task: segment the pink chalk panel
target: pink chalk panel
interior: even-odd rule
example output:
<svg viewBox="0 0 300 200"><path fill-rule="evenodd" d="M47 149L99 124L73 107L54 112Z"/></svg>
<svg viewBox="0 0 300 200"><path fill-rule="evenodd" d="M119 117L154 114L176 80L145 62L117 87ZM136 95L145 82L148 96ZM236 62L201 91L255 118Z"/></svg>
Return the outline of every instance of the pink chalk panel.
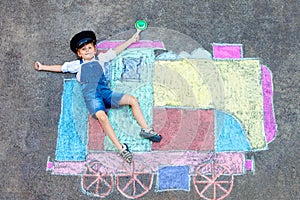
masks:
<svg viewBox="0 0 300 200"><path fill-rule="evenodd" d="M52 162L50 161L48 161L47 164L46 170L48 171L49 170L53 170L53 166L54 167Z"/></svg>
<svg viewBox="0 0 300 200"><path fill-rule="evenodd" d="M247 171L251 171L253 168L253 161L251 160L246 160L245 163L245 168Z"/></svg>
<svg viewBox="0 0 300 200"><path fill-rule="evenodd" d="M213 43L213 57L216 59L238 59L243 58L243 53L242 44L223 44Z"/></svg>
<svg viewBox="0 0 300 200"><path fill-rule="evenodd" d="M232 174L239 175L244 174L244 170L245 158L244 153L240 152L232 152L220 153L193 151L152 151L150 152L138 153L134 153L134 161L143 163L145 166L141 169L148 171L147 168L151 169L152 173L157 173L159 169L159 166L179 166L188 165L190 169L190 174L194 174L197 167L205 163L211 163L213 162L217 164L226 166ZM123 168L126 166L118 153L111 152L105 151L95 153L89 153L87 157L87 163L94 160L98 161L107 168L107 173L109 173L118 175L119 173L124 174Z"/></svg>
<svg viewBox="0 0 300 200"><path fill-rule="evenodd" d="M85 162L67 161L63 162L57 161L54 166L53 169L53 174L62 175L80 175L82 172L84 168Z"/></svg>
<svg viewBox="0 0 300 200"><path fill-rule="evenodd" d="M161 49L165 49L163 42L159 41L141 40L140 41L132 43L128 48L146 48ZM114 48L118 46L124 42L125 41L101 41L100 43L96 44L96 48L99 50L103 49L107 49Z"/></svg>

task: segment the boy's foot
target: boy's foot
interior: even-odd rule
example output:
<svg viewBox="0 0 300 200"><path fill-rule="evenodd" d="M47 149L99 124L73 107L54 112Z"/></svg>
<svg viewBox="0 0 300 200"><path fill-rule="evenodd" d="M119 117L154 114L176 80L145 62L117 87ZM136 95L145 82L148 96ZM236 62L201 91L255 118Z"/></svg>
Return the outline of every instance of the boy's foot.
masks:
<svg viewBox="0 0 300 200"><path fill-rule="evenodd" d="M127 144L123 143L125 144L122 144L122 150L120 152L121 157L127 162L130 163L132 162L132 157L133 157L131 152L129 150Z"/></svg>
<svg viewBox="0 0 300 200"><path fill-rule="evenodd" d="M162 138L162 136L155 132L154 132L153 128L149 128L151 129L142 129L140 133L140 136L144 138L148 139L153 142L160 142Z"/></svg>

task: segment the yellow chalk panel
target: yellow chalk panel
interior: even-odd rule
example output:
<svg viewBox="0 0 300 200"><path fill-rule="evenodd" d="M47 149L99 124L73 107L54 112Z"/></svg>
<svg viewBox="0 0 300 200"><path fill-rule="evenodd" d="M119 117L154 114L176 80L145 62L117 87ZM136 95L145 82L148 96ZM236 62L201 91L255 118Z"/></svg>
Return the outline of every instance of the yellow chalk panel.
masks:
<svg viewBox="0 0 300 200"><path fill-rule="evenodd" d="M197 107L201 106L204 107L211 107L212 101L210 91L206 84L203 82L203 74L200 73L200 69L198 63L194 63L193 60L180 60L178 61L156 61L155 63L154 78L153 82L154 88L154 102L155 106L174 106Z"/></svg>

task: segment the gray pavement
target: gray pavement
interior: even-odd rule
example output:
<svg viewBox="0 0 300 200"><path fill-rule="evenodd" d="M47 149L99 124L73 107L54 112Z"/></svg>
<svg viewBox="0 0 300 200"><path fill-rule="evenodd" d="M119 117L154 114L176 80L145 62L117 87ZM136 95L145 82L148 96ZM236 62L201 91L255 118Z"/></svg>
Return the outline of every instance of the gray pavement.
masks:
<svg viewBox="0 0 300 200"><path fill-rule="evenodd" d="M0 34L1 46L0 63L1 67L0 80L0 126L1 130L0 157L0 199L94 199L81 192L78 176L54 176L45 172L47 156L54 156L56 145L58 119L59 119L63 79L73 76L69 74L39 73L32 68L36 60L49 64L60 63L75 58L69 48L69 41L73 34L84 29L90 29L96 31L98 39L113 38L124 32L133 31L133 23L140 18L147 20L150 27L173 30L190 38L212 53L211 43L240 43L244 45L244 57L257 57L273 72L274 90L274 106L278 129L277 137L269 146L269 150L255 153L256 169L254 175L250 173L242 176L235 176L233 189L227 199L300 199L299 160L299 105L300 59L299 55L300 9L299 0L276 0L272 1L250 0L221 1L175 0L155 1L151 0L91 1L70 0L44 1L22 0L24 1L1 0L0 5ZM192 188L190 192L174 191L156 193L153 190L140 199L199 199L198 195ZM107 199L125 199L116 189ZM173 36L167 33L160 37L168 38Z"/></svg>

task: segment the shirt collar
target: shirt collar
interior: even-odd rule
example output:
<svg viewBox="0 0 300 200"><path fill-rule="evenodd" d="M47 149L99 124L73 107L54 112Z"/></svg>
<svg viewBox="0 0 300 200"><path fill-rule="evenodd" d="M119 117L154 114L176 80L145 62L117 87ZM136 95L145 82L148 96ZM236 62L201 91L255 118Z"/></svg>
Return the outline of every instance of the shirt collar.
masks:
<svg viewBox="0 0 300 200"><path fill-rule="evenodd" d="M81 59L82 63L84 63L94 61L96 60L95 55L90 61L86 61L83 59Z"/></svg>

